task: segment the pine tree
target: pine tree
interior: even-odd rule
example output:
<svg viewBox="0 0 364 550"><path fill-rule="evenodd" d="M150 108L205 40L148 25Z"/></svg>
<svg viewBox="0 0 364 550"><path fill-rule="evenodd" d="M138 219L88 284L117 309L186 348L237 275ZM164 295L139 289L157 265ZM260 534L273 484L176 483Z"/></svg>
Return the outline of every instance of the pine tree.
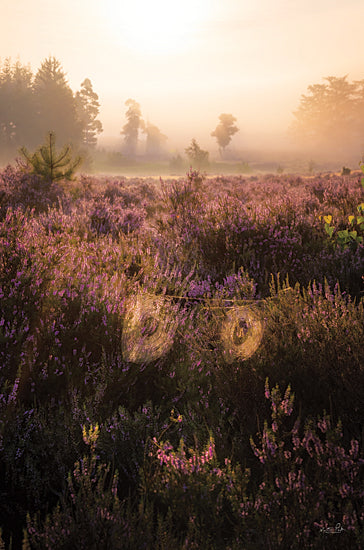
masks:
<svg viewBox="0 0 364 550"><path fill-rule="evenodd" d="M82 159L78 156L72 160L72 151L70 145L66 146L59 152L56 151L55 144L55 133L49 132L47 139L46 144L42 146L33 154L29 153L25 147L21 148L21 152L30 166L32 173L41 177L46 181L50 183L64 179L71 180L77 167L80 165Z"/></svg>
<svg viewBox="0 0 364 550"><path fill-rule="evenodd" d="M32 87L33 77L32 73L29 67L24 67L18 60L13 64L8 57L0 67L0 144L11 153L15 152L21 145L33 145L34 120L35 113L34 96Z"/></svg>
<svg viewBox="0 0 364 550"><path fill-rule="evenodd" d="M136 154L137 150L138 141L139 129L144 129L144 122L141 117L141 112L139 103L132 99L128 99L125 104L128 108L126 113L127 123L123 127L123 129L121 133L124 137L124 148L126 153L133 156Z"/></svg>
<svg viewBox="0 0 364 550"><path fill-rule="evenodd" d="M103 130L101 122L97 118L100 106L98 99L98 95L93 91L91 80L87 78L81 83L81 90L76 95L77 113L82 126L82 142L87 147L95 147L97 143L97 134L100 134Z"/></svg>
<svg viewBox="0 0 364 550"><path fill-rule="evenodd" d="M77 116L77 109L76 100L68 83L60 62L55 57L50 57L44 60L34 79L34 90L37 108L37 125L36 130L38 143L50 128L57 136L57 138L61 144L68 143L79 144L82 139L82 128Z"/></svg>

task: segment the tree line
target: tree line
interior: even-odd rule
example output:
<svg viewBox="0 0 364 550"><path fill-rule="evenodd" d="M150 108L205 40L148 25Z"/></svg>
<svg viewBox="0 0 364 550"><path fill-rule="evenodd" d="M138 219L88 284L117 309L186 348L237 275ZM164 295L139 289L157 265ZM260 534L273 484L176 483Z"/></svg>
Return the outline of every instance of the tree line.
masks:
<svg viewBox="0 0 364 550"><path fill-rule="evenodd" d="M308 86L308 92L302 95L297 110L293 112L294 120L290 128L293 136L303 148L309 147L313 150L330 153L334 156L350 153L354 155L362 153L364 148L364 80L350 82L347 75L340 77L331 76L324 78L324 82Z"/></svg>
<svg viewBox="0 0 364 550"><path fill-rule="evenodd" d="M124 150L128 155L135 156L137 149L139 136L139 132L144 132L146 135L146 156L156 157L163 152L163 148L167 138L156 125L143 121L140 104L133 99L128 99L125 103L127 108L126 115L127 122L123 127L121 134L124 138ZM219 117L219 123L211 135L216 138L219 148L221 156L231 141L233 135L240 130L235 124L236 118L231 114L222 113ZM190 160L197 161L198 164L205 165L208 161L208 152L201 149L196 140L193 138L189 147L185 148L185 153Z"/></svg>
<svg viewBox="0 0 364 550"><path fill-rule="evenodd" d="M58 143L91 149L96 146L98 136L104 130L98 117L100 108L99 99L89 78L84 79L78 91L74 93L70 87L60 61L50 56L43 61L35 75L29 67L7 59L0 65L0 156L10 156L23 147L35 148L44 141L45 136L51 132L56 135ZM303 148L330 152L334 155L349 152L355 154L364 150L364 80L349 82L347 75L342 77L326 77L322 83L309 86L307 93L302 95L297 110L293 112L294 121L291 125L291 135ZM144 120L139 103L131 98L126 101L125 123L120 132L123 140L121 152L126 156L137 156L139 136L145 134L145 157L156 158L164 156L167 138L156 125ZM210 135L215 138L222 158L232 138L240 130L236 125L236 119L232 114L224 113L219 116L219 123ZM208 152L202 149L193 138L191 144L185 150L186 156L204 166L208 161Z"/></svg>
<svg viewBox="0 0 364 550"><path fill-rule="evenodd" d="M75 146L95 147L97 141L97 137L102 131L102 123L98 120L99 106L98 96L94 91L90 79L86 78L81 84L80 90L75 93L71 90L60 62L54 57L47 57L34 75L28 66L24 66L18 61L12 63L10 59L6 59L0 66L0 148L7 153L12 153L23 146L36 147L43 141L46 134L51 131L57 133L57 140L61 143L71 143Z"/></svg>
<svg viewBox="0 0 364 550"><path fill-rule="evenodd" d="M61 144L71 143L73 146L91 148L96 147L98 135L103 131L102 123L98 119L100 107L98 95L94 91L90 78L85 78L76 94L70 87L60 62L54 57L50 56L43 61L35 75L28 66L24 66L17 60L14 64L8 57L0 66L0 151L6 155L12 154L25 147L34 148L44 141L45 136L57 136L57 141ZM164 154L167 138L155 124L143 120L139 103L133 99L129 99L125 102L126 110L125 117L127 121L120 132L123 138L122 151L126 156L137 156L140 132L146 135L145 156L151 158L158 158ZM230 114L222 114L219 118L219 123L211 135L216 137L221 155L238 129L235 125L236 118ZM186 151L188 158L200 164L206 164L208 153L200 148L194 138Z"/></svg>

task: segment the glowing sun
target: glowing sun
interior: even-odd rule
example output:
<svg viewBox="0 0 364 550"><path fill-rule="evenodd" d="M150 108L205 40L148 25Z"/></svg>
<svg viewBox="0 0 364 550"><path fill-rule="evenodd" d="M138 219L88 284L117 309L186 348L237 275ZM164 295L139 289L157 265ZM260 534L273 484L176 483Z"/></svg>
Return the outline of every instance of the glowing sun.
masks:
<svg viewBox="0 0 364 550"><path fill-rule="evenodd" d="M109 22L120 41L133 51L144 54L168 54L182 51L192 46L196 31L204 25L210 10L208 0L130 0L126 1L114 0L107 0L105 6Z"/></svg>

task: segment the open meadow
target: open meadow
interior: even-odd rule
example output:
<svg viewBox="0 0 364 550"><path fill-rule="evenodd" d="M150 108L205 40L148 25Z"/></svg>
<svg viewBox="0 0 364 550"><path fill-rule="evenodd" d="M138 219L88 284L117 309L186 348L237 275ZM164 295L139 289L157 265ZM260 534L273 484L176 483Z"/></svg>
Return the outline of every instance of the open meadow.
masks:
<svg viewBox="0 0 364 550"><path fill-rule="evenodd" d="M364 187L361 172L313 175L265 174L206 177L191 169L183 178L171 179L79 175L76 180L50 183L13 164L0 171L0 546L15 549L202 549L206 550L364 548Z"/></svg>

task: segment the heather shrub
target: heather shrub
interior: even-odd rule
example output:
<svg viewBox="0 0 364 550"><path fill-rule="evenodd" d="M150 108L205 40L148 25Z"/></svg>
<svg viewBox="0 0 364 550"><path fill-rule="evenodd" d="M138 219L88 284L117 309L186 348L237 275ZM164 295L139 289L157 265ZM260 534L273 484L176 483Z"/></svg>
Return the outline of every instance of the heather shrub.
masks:
<svg viewBox="0 0 364 550"><path fill-rule="evenodd" d="M27 544L32 548L67 548L71 546L77 548L126 548L131 550L135 548L179 548L180 534L175 530L176 525L170 512L156 514L153 505L143 497L136 499L132 497L121 499L118 492L119 474L108 464L102 463L97 453L99 446L99 425L83 425L83 439L89 449L82 459L75 462L73 470L68 474L66 487L61 496L60 502L44 520L39 513L27 516L27 527L25 531L23 544Z"/></svg>
<svg viewBox="0 0 364 550"><path fill-rule="evenodd" d="M261 418L265 411L260 395L261 389L267 376L275 383L294 384L297 402L303 417L320 414L324 408L330 412L333 419L341 418L345 427L345 442L351 437L360 438L362 427L362 400L361 389L363 382L362 356L363 324L363 303L355 304L336 287L332 292L328 286L324 288L314 284L306 289L279 283L271 286L271 296L254 304L247 301L263 324L264 330L254 354L242 360L237 357L231 361L227 360L221 341L221 312L227 306L226 302L211 302L212 307L199 308L194 323L194 333L186 342L195 366L193 373L197 370L203 373L203 382L199 381L201 407L196 410L206 418L209 425L220 426L214 437L229 455L236 458L237 453L246 453L246 436L254 431L256 419ZM244 308L244 299L241 303Z"/></svg>
<svg viewBox="0 0 364 550"><path fill-rule="evenodd" d="M362 296L364 288L363 270L364 266L364 246L360 245L353 250L349 248L343 249L339 246L333 248L324 237L325 244L324 248L317 253L313 259L311 265L306 264L305 269L309 277L308 268L310 268L311 277L310 280L315 280L321 284L325 284L325 278L332 288L338 283L342 292L348 294L354 299L360 300Z"/></svg>
<svg viewBox="0 0 364 550"><path fill-rule="evenodd" d="M361 186L361 180L357 173L349 177L342 177L331 175L329 179L325 180L320 178L314 179L308 186L310 193L317 198L320 204L319 210L326 209L325 213L334 212L341 212L343 216L350 215L357 205L363 198L363 190Z"/></svg>
<svg viewBox="0 0 364 550"><path fill-rule="evenodd" d="M161 417L159 408L151 403L153 402L149 402L142 405L139 409L132 413L127 408L119 406L111 416L105 420L100 427L99 444L99 451L101 459L109 464L113 464L119 475L119 496L127 497L131 488L136 489L139 483L139 473L142 466L143 466L144 454L147 443L155 434L163 431L164 423L164 416Z"/></svg>
<svg viewBox="0 0 364 550"><path fill-rule="evenodd" d="M177 532L187 534L192 522L202 541L204 533L212 548L231 547L238 543L245 548L269 547L274 548L322 548L320 529L326 529L328 525L340 523L345 531L345 542L348 546L361 543L360 526L364 516L361 511L364 494L360 482L364 459L360 457L358 441L351 440L348 452L342 445L341 425L333 426L328 415L319 417L315 420L307 420L302 429L298 418L293 424L291 418L294 397L288 385L283 397L278 386L270 389L266 380L265 395L271 405L271 423L265 420L263 430L258 432L259 445L250 437L251 449L261 466L243 470L239 464L226 459L223 466L217 459L214 440L211 436L206 446L199 448L188 448L182 438L176 449L169 441L153 438L150 447L150 458L143 470L142 487L157 508L171 509Z"/></svg>
<svg viewBox="0 0 364 550"><path fill-rule="evenodd" d="M162 197L167 208L173 211L182 210L189 205L194 202L194 200L198 198L198 192L202 190L203 186L204 178L199 172L191 169L187 174L186 178L182 180L173 180L165 184L162 179L161 182Z"/></svg>
<svg viewBox="0 0 364 550"><path fill-rule="evenodd" d="M142 227L147 212L142 208L131 207L125 207L122 202L114 200L113 203L109 202L105 199L101 201L97 201L94 207L90 213L90 223L91 231L95 232L98 235L110 234L113 238L117 238L120 233L129 233L138 230Z"/></svg>
<svg viewBox="0 0 364 550"><path fill-rule="evenodd" d="M35 212L42 212L47 210L49 206L57 204L64 197L64 191L60 184L54 182L50 183L38 176L25 171L19 167L15 168L9 165L0 174L0 185L3 189L2 209L4 213L4 206L9 207L27 209L34 209Z"/></svg>
<svg viewBox="0 0 364 550"><path fill-rule="evenodd" d="M32 249L32 245L39 234L21 211L13 212L10 208L0 226L0 249L1 253L0 268L0 339L1 343L0 350L1 365L0 372L0 389L7 380L13 382L20 379L24 364L25 349L37 320L41 306L41 301L45 280L45 264L43 259L34 257ZM24 243L27 239L28 246Z"/></svg>
<svg viewBox="0 0 364 550"><path fill-rule="evenodd" d="M363 547L362 439L363 419L363 246L349 247L334 246L318 216L327 215L320 191L337 220L349 221L346 213L361 193L356 175L317 177L311 182L289 175L206 178L192 171L182 180L157 183L150 180L82 177L65 191L61 199L29 210L24 193L24 205L13 211L11 194L4 184L8 173L15 183L20 175L10 167L1 173L3 191L0 236L0 526L5 547L22 548L189 548L233 549L282 548ZM329 533L339 522L345 531Z"/></svg>
<svg viewBox="0 0 364 550"><path fill-rule="evenodd" d="M263 542L274 548L300 548L305 547L320 548L322 543L321 529L340 523L345 531L342 544L347 547L360 545L361 536L363 491L360 481L364 461L360 455L358 440L351 439L349 451L342 444L342 430L340 421L335 427L329 415L319 416L315 419L308 418L301 429L300 417L287 429L286 419L291 416L293 408L293 396L289 384L283 397L278 385L270 389L266 380L265 389L265 396L271 403L271 423L265 421L263 430L259 434L259 445L251 437L251 443L254 454L263 466L262 477L254 480L260 487L255 493L254 502L246 501L239 509Z"/></svg>
<svg viewBox="0 0 364 550"><path fill-rule="evenodd" d="M285 284L272 288L272 299L267 300L265 307L266 317L265 336L258 354L252 361L256 360L258 369L273 380L293 384L296 389L296 396L304 414L317 414L324 408L331 411L335 418L341 417L347 428L358 436L361 423L361 397L359 388L363 382L361 343L363 336L363 301L357 304L341 293L338 285L332 291L329 286L312 283L307 290L296 285L294 289Z"/></svg>
<svg viewBox="0 0 364 550"><path fill-rule="evenodd" d="M261 294L266 294L271 273L279 272L296 280L300 280L304 265L303 259L307 258L308 254L316 252L318 238L315 227L302 220L293 220L290 209L282 210L276 215L272 210L261 214L244 205L241 201L232 197L221 197L210 203L204 212L198 212L195 205L193 212L188 210L173 225L180 229L182 247L198 265L199 272L204 276L208 274L216 278L222 278L235 268L244 267L256 282Z"/></svg>
<svg viewBox="0 0 364 550"><path fill-rule="evenodd" d="M94 237L90 229L90 222L88 208L84 207L83 206L82 198L76 206L64 200L58 207L49 207L47 212L40 213L37 217L37 221L40 226L44 228L45 232L49 235L57 235L59 240L63 240L65 234L74 235L79 238L90 240Z"/></svg>
<svg viewBox="0 0 364 550"><path fill-rule="evenodd" d="M98 426L91 425L88 430L84 425L83 432L84 439L91 447L89 455L85 455L81 460L75 462L73 472L68 474L67 483L67 492L62 497L61 502L46 519L42 530L39 526L40 521L39 516L32 519L28 514L26 539L32 548L122 548L122 536L127 527L122 525L120 518L120 502L117 495L117 474L110 474L110 468L99 462L95 450L98 430Z"/></svg>
<svg viewBox="0 0 364 550"><path fill-rule="evenodd" d="M117 201L121 198L123 198L123 194L125 191L124 185L124 181L113 180L113 181L108 182L105 189L103 193L104 198L109 200L112 205L115 201Z"/></svg>
<svg viewBox="0 0 364 550"><path fill-rule="evenodd" d="M128 207L143 206L148 203L154 202L158 198L159 194L156 188L155 182L151 183L146 180L136 178L128 180L122 179L123 180L113 179L106 182L106 186L103 192L103 196L111 202L122 199L123 203Z"/></svg>
<svg viewBox="0 0 364 550"><path fill-rule="evenodd" d="M98 179L89 175L81 174L78 179L78 180L67 183L67 190L73 202L81 199L89 199L95 194L95 190L98 184Z"/></svg>
<svg viewBox="0 0 364 550"><path fill-rule="evenodd" d="M47 514L57 503L64 488L64 483L68 472L79 455L82 439L78 433L78 426L61 400L52 398L46 406L27 408L10 400L0 414L0 458L0 475L2 491L1 515L7 532L11 531L20 536L27 512Z"/></svg>
<svg viewBox="0 0 364 550"><path fill-rule="evenodd" d="M211 436L208 442L203 448L187 448L182 438L176 451L169 442L158 441L155 437L152 441L150 454L154 463L154 467L149 469L144 467L142 481L143 487L150 499L163 510L170 509L174 520L176 531L188 536L189 525L192 524L196 532L204 535L200 541L205 538L212 547L224 547L231 535L227 518L233 516L228 494L234 485L239 485L239 490L244 492L244 487L247 483L248 473L243 474L238 466L232 467L229 460L225 460L225 466L220 468L216 456L214 440Z"/></svg>
<svg viewBox="0 0 364 550"><path fill-rule="evenodd" d="M261 204L247 200L243 201L236 195L218 193L217 197L206 201L207 195L194 191L187 183L171 193L169 214L159 221L159 235L155 241L162 253L168 250L176 263L186 266L196 266L197 272L202 279L212 278L217 281L242 266L257 283L257 291L260 296L268 296L270 275L279 272L283 279L288 275L292 283L298 282L306 287L313 278L323 284L326 277L333 286L338 280L341 288L349 292L354 296L359 296L362 289L362 277L364 262L364 249L359 245L353 254L343 254L343 250L333 249L327 241L327 237L316 211L310 208L310 215L306 210L310 199L308 195L304 201L295 196L282 200L277 194L276 188L272 184L270 197L265 196Z"/></svg>

